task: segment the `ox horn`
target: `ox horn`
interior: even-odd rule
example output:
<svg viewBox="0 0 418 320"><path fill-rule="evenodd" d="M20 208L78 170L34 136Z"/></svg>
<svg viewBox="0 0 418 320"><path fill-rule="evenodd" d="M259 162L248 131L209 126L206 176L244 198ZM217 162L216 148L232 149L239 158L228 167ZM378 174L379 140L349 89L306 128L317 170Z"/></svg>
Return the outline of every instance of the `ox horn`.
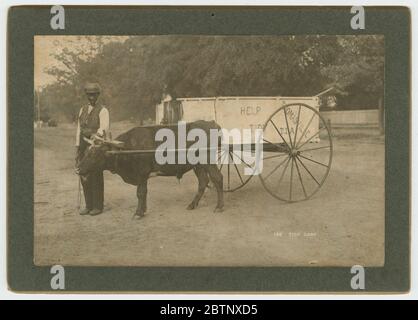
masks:
<svg viewBox="0 0 418 320"><path fill-rule="evenodd" d="M121 146L125 143L124 142L116 140L106 140L105 143L118 147L123 147Z"/></svg>
<svg viewBox="0 0 418 320"><path fill-rule="evenodd" d="M95 134L93 137L92 143L94 143L94 141L99 141L105 144L107 144L118 147L123 147L121 146L125 143L124 142L116 140L112 140L110 135L108 139L107 136L101 137L99 135Z"/></svg>
<svg viewBox="0 0 418 320"><path fill-rule="evenodd" d="M97 140L103 142L106 140L97 134L94 134L93 137L93 141Z"/></svg>
<svg viewBox="0 0 418 320"><path fill-rule="evenodd" d="M101 139L104 143L109 144L113 146L120 147L124 144L122 141L114 140L112 138L111 132L109 132L103 131L104 136L104 140L102 137Z"/></svg>
<svg viewBox="0 0 418 320"><path fill-rule="evenodd" d="M92 145L94 144L94 141L85 137L82 138L89 144Z"/></svg>

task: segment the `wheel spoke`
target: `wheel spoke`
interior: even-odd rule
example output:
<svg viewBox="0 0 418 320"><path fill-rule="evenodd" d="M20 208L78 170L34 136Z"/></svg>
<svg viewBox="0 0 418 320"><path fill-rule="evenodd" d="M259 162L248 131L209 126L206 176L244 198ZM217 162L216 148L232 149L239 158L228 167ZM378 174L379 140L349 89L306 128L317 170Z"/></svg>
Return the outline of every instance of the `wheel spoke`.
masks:
<svg viewBox="0 0 418 320"><path fill-rule="evenodd" d="M308 123L305 127L305 128L301 136L298 140L295 146L296 146L297 149L298 147L298 146L301 140L305 134L311 123L316 114L314 113Z"/></svg>
<svg viewBox="0 0 418 320"><path fill-rule="evenodd" d="M289 157L285 159L274 168L264 179L266 181L280 166L290 158L291 157Z"/></svg>
<svg viewBox="0 0 418 320"><path fill-rule="evenodd" d="M326 165L320 162L313 160L302 155L298 155L301 157L307 160L317 164L328 168L328 165Z"/></svg>
<svg viewBox="0 0 418 320"><path fill-rule="evenodd" d="M325 129L325 127L320 128L314 135L313 135L302 144L303 145L297 146L297 150L298 149L302 147L309 142L317 135L319 134L321 130Z"/></svg>
<svg viewBox="0 0 418 320"><path fill-rule="evenodd" d="M228 175L227 182L227 190L230 190L230 165L228 162L227 167L227 177Z"/></svg>
<svg viewBox="0 0 418 320"><path fill-rule="evenodd" d="M293 157L291 158L292 162L291 167L290 182L289 200L291 201L292 199L292 193L293 177L293 171L294 163L294 159Z"/></svg>
<svg viewBox="0 0 418 320"><path fill-rule="evenodd" d="M277 127L274 122L270 119L269 121L271 122L278 133L282 139L284 143L285 143L289 150L290 149L291 149L289 145L282 135Z"/></svg>
<svg viewBox="0 0 418 320"><path fill-rule="evenodd" d="M293 144L290 132L288 121L286 110L286 107L283 108L283 109L285 117L286 124L287 128L288 136L289 136L290 146L293 148L294 145ZM292 163L293 165L293 162Z"/></svg>
<svg viewBox="0 0 418 320"><path fill-rule="evenodd" d="M242 160L242 156L237 154L240 152L237 150L233 151L223 150L222 149L223 153L220 149L218 156L218 158L222 159L222 163L218 167L223 174L224 192L232 192L240 188L246 184L251 178L251 176L244 175L241 171L242 168L239 166L242 165L238 163L238 159L249 168L253 169L248 163ZM234 154L238 158L234 159ZM223 169L224 165L227 168Z"/></svg>
<svg viewBox="0 0 418 320"><path fill-rule="evenodd" d="M220 158L224 158L225 158L226 152L222 153L222 151L221 150L221 154ZM224 164L222 159L221 160L221 164L219 170L221 171L223 167Z"/></svg>
<svg viewBox="0 0 418 320"><path fill-rule="evenodd" d="M299 123L300 117L301 105L299 105L298 111L298 115L296 124L296 128L294 137L293 141L296 143L297 133ZM294 147L296 147L296 145L295 143Z"/></svg>
<svg viewBox="0 0 418 320"><path fill-rule="evenodd" d="M242 184L244 184L244 182L241 176L237 166L234 161L234 166L238 175L240 179Z"/></svg>
<svg viewBox="0 0 418 320"><path fill-rule="evenodd" d="M234 155L240 159L241 161L242 162L248 167L252 169L253 169L250 165L245 162L239 155L234 153Z"/></svg>
<svg viewBox="0 0 418 320"><path fill-rule="evenodd" d="M325 146L313 148L301 150L298 150L300 153L310 151L318 150L332 147L329 145L327 146Z"/></svg>
<svg viewBox="0 0 418 320"><path fill-rule="evenodd" d="M295 164L299 178L303 191L304 195L305 195L305 199L308 198L303 182L299 168L299 167L296 160L294 160L295 162Z"/></svg>
<svg viewBox="0 0 418 320"><path fill-rule="evenodd" d="M224 153L222 149L219 153L219 155L217 159L217 160L219 164L220 159L222 164L222 158L224 154Z"/></svg>
<svg viewBox="0 0 418 320"><path fill-rule="evenodd" d="M286 171L291 158L290 155L288 159L288 160L282 173L278 183L277 188L279 187L282 180Z"/></svg>
<svg viewBox="0 0 418 320"><path fill-rule="evenodd" d="M299 158L300 157L296 157L297 159L308 173L317 184L317 185L321 185L320 184L315 178L312 174L306 167L303 163Z"/></svg>
<svg viewBox="0 0 418 320"><path fill-rule="evenodd" d="M284 156L288 155L287 153L283 153L281 154L269 156L263 158L263 161L266 160L270 159Z"/></svg>

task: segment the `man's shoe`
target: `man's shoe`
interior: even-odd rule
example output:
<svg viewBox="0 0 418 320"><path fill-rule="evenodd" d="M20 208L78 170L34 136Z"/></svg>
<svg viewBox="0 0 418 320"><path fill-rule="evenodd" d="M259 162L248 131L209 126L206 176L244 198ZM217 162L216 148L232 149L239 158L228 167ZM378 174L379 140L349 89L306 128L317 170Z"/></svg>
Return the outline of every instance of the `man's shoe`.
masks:
<svg viewBox="0 0 418 320"><path fill-rule="evenodd" d="M78 213L81 215L87 215L92 211L90 209L86 208L82 210Z"/></svg>
<svg viewBox="0 0 418 320"><path fill-rule="evenodd" d="M101 214L103 211L104 210L94 209L90 211L90 215L93 216Z"/></svg>

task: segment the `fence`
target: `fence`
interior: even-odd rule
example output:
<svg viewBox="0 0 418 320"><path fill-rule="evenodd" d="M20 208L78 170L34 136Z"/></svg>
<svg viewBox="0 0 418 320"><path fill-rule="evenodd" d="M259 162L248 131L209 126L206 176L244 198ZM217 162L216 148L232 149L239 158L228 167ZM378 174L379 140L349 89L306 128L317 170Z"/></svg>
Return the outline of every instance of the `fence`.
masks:
<svg viewBox="0 0 418 320"><path fill-rule="evenodd" d="M325 119L328 123L330 121L333 127L338 126L368 126L379 127L379 109L373 109L371 110L361 110L339 111L331 111L321 112L321 114Z"/></svg>

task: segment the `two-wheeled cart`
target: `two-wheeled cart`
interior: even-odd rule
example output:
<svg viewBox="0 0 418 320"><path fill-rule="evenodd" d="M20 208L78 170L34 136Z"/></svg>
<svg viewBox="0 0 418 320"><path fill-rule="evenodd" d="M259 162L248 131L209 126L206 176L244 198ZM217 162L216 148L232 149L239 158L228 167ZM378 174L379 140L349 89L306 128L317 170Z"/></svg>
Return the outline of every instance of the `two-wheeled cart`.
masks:
<svg viewBox="0 0 418 320"><path fill-rule="evenodd" d="M319 96L312 97L220 97L198 98L182 98L159 104L156 109L156 123L166 122L173 123L180 120L188 122L199 120L214 120L222 128L230 130L238 129L263 130L263 157L261 173L259 177L265 189L275 198L289 202L301 201L311 198L323 185L329 173L331 166L333 149L331 132L326 122L319 112ZM224 178L224 192L232 192L238 190L248 183L253 175L245 175L244 168L253 168L253 164L244 161L255 156L255 150L253 142L249 148L237 148L232 141L227 148L220 148L218 156L220 169ZM250 157L245 157L245 152L251 153ZM230 161L224 161L228 156Z"/></svg>

